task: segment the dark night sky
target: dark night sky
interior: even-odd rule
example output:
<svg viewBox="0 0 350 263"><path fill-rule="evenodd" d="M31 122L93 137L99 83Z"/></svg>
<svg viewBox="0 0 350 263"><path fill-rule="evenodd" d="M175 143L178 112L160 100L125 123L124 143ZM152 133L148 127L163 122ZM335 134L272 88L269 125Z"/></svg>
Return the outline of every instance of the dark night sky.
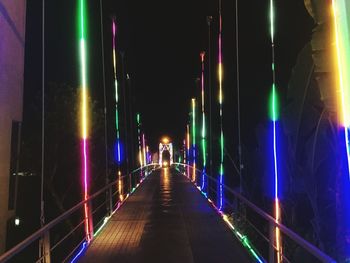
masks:
<svg viewBox="0 0 350 263"><path fill-rule="evenodd" d="M118 23L118 50L125 52L127 69L135 89L136 101L136 108L141 112L146 133L151 141L151 145L156 145L161 135L167 134L181 142L183 136L190 106L190 98L200 94L195 82L200 72L199 52L207 49L208 38L207 15L214 16L212 36L212 58L214 66L216 58L215 49L217 45L217 0L186 0L168 1L104 0L104 6L105 44L107 88L112 90L111 81L111 69L110 16L115 15ZM271 83L271 60L268 18L268 0L250 1L240 0L240 61L242 126L243 140L246 145L254 145L254 127L267 116L267 96ZM68 0L47 1L46 18L46 81L77 85L79 73L77 50L76 27L76 1ZM276 21L278 21L276 41L277 79L283 100L286 94L288 79L297 54L309 38L313 24L304 7L302 0L278 1ZM234 145L236 130L236 97L234 0L222 0L223 12L224 97L224 128L230 145ZM25 98L28 99L35 90L40 89L41 27L41 1L27 0L28 9L27 14L25 88ZM88 0L89 22L90 77L89 81L92 95L102 102L102 81L99 4L98 0ZM212 67L213 85L216 75L216 68ZM214 89L213 96L218 93Z"/></svg>

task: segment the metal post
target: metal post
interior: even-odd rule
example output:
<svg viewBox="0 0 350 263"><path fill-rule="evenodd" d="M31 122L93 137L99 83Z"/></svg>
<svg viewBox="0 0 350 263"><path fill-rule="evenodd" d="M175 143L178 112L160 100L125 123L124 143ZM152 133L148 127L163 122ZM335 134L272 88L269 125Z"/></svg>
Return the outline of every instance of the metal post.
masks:
<svg viewBox="0 0 350 263"><path fill-rule="evenodd" d="M275 242L275 227L273 223L269 222L269 258L268 262L270 263L274 263L275 261L275 250L274 246Z"/></svg>
<svg viewBox="0 0 350 263"><path fill-rule="evenodd" d="M240 81L239 60L239 23L238 4L238 0L236 0L235 7L236 27L236 64L237 84L237 116L238 136L238 145L239 165L240 186L240 193L243 193L243 182L242 171L243 167L242 158L241 134L241 123L240 102Z"/></svg>
<svg viewBox="0 0 350 263"><path fill-rule="evenodd" d="M89 210L88 209L89 216L88 214L89 220L89 232L90 240L92 240L94 236L94 232L93 217L92 209L93 207L92 203L92 199L90 199L87 204L88 204Z"/></svg>
<svg viewBox="0 0 350 263"><path fill-rule="evenodd" d="M50 240L50 234L48 230L44 235L43 238L43 255L42 262L46 263L50 263L51 261L51 257Z"/></svg>
<svg viewBox="0 0 350 263"><path fill-rule="evenodd" d="M131 182L132 177L131 176L131 172L129 175L129 192L130 194L133 186L132 185L132 180Z"/></svg>
<svg viewBox="0 0 350 263"><path fill-rule="evenodd" d="M45 224L44 191L44 173L45 165L44 167L45 155L45 0L42 0L42 131L41 154L41 177L40 200L40 225L42 228ZM39 241L39 255L40 261L46 263L50 263L50 245L49 238L46 238L48 234L44 234Z"/></svg>
<svg viewBox="0 0 350 263"><path fill-rule="evenodd" d="M108 211L110 216L112 215L113 211L113 204L112 189L112 184L107 190L106 196L107 194L108 196Z"/></svg>

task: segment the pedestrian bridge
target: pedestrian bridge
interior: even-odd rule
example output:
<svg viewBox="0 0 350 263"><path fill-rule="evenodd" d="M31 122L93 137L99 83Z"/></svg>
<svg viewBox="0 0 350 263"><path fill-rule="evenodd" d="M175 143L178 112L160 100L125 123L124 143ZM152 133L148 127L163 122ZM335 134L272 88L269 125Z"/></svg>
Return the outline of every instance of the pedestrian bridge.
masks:
<svg viewBox="0 0 350 263"><path fill-rule="evenodd" d="M107 185L48 224L0 257L0 262L170 262L302 262L336 262L320 250L274 219L237 192L198 170L183 163L174 163L170 168L162 168L157 164L152 164L142 167L112 183ZM278 251L275 241L276 228L284 238L289 244L294 244L283 251ZM85 237L86 218L82 219L87 203L90 210L88 216L92 218L91 239ZM219 203L217 191L220 187L225 195L223 209L218 209L216 204ZM68 218L76 223L67 233L66 228L60 228ZM206 179L206 190L200 188L202 178ZM39 257L37 252L40 245L44 250Z"/></svg>
<svg viewBox="0 0 350 263"><path fill-rule="evenodd" d="M214 209L210 205L204 196L181 174L173 169L164 168L150 174L143 184L112 217L107 225L93 241L79 262L96 262L96 258L100 262L225 262L254 262L251 257Z"/></svg>

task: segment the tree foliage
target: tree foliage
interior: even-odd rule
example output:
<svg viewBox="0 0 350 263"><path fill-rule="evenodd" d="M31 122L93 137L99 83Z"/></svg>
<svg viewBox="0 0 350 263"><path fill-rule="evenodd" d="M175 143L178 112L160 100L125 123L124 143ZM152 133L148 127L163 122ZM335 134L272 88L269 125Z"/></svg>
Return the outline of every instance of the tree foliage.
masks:
<svg viewBox="0 0 350 263"><path fill-rule="evenodd" d="M47 218L51 219L62 213L82 199L80 167L81 167L80 143L79 88L64 84L51 83L47 85L45 92L45 132L44 181L45 203ZM23 142L21 164L23 170L32 171L39 175L41 174L41 144L42 140L41 123L41 94L38 94L28 110L31 116L24 123ZM98 106L97 102L89 97L89 128L90 132L89 136L90 152L91 156L100 156L104 146L103 141L103 112ZM95 159L90 157L91 181L93 190L94 184L98 182L104 172L104 158Z"/></svg>

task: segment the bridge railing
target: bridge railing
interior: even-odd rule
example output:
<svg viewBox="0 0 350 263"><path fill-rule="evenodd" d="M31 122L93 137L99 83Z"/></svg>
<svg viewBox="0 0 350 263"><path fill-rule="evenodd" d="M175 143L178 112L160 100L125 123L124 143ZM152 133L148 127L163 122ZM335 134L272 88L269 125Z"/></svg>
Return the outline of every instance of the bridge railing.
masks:
<svg viewBox="0 0 350 263"><path fill-rule="evenodd" d="M138 169L127 175L121 177L120 180L115 180L93 194L86 200L80 202L56 218L15 246L11 249L0 256L0 263L5 262L43 262L47 263L51 262L75 262L79 255L85 250L88 245L85 235L83 210L85 204L89 204L93 223L93 237L96 237L112 215L117 211L125 201L136 189L150 173L159 168L158 164L151 164ZM39 246L45 249L39 254ZM44 242L44 246L40 246L40 242Z"/></svg>
<svg viewBox="0 0 350 263"><path fill-rule="evenodd" d="M280 262L322 262L335 263L336 261L312 244L301 237L293 231L282 224L278 223L273 217L254 204L237 191L224 184L220 184L218 179L203 173L198 169L194 169L193 166L181 163L174 163L176 169L189 179L208 200L222 217L234 234L247 249L257 262L267 262L271 263ZM279 251L275 245L276 228L278 228L281 236L282 244L282 249ZM219 209L220 205L220 185L221 187L223 196L221 209ZM205 181L203 185L203 178Z"/></svg>

